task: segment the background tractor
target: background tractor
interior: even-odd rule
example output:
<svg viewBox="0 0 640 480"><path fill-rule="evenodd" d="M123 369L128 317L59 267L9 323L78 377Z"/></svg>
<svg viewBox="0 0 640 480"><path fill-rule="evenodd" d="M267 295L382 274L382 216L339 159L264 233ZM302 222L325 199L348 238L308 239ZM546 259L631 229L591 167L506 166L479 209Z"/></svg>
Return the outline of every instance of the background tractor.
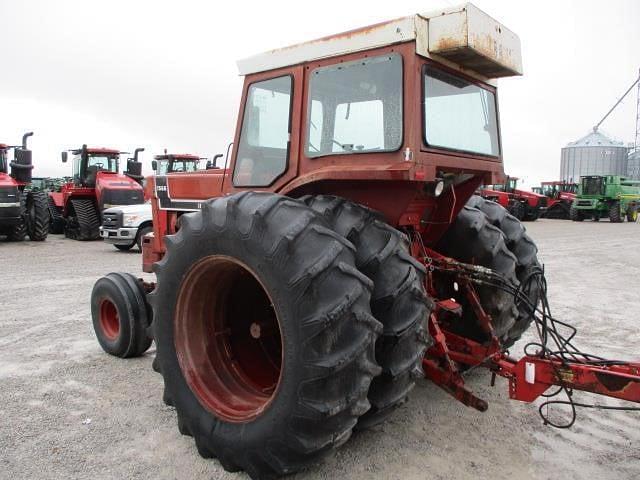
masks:
<svg viewBox="0 0 640 480"><path fill-rule="evenodd" d="M608 176L581 176L577 194L570 210L570 216L573 221L581 221L590 218L595 221L607 216L612 223L624 222L625 216L629 222L636 222L638 214L637 212L640 205L640 181L631 180L624 177L607 175Z"/></svg>
<svg viewBox="0 0 640 480"><path fill-rule="evenodd" d="M119 173L119 160L121 151L107 148L90 148L84 145L80 148L72 151L73 181L66 184L61 188L62 200L62 217L65 222L64 232L67 237L78 240L94 240L99 238L99 231L102 210L116 205L144 204L143 190L140 184L129 175ZM68 156L66 150L62 154L63 163L67 162ZM137 148L136 153L142 150Z"/></svg>
<svg viewBox="0 0 640 480"><path fill-rule="evenodd" d="M483 186L479 191L479 195L486 199L496 202L508 210L508 212L519 220L530 221L534 221L544 214L547 207L547 199L545 195L533 192L522 190L517 188L518 177L514 177L506 176L504 183Z"/></svg>
<svg viewBox="0 0 640 480"><path fill-rule="evenodd" d="M165 175L169 173L194 172L200 169L200 161L203 160L199 156L190 154L170 154L165 152L164 154L154 156L154 160L152 162L152 168L156 175Z"/></svg>
<svg viewBox="0 0 640 480"><path fill-rule="evenodd" d="M31 189L33 163L32 162L32 151L27 148L27 139L34 134L30 132L23 135L21 146L12 146L5 144L0 144L0 234L5 235L9 241L21 241L28 235L32 241L41 241L46 239L49 228L49 219L47 199L46 193L38 189ZM9 162L9 152L12 148L14 152L14 161Z"/></svg>
<svg viewBox="0 0 640 480"><path fill-rule="evenodd" d="M547 207L542 216L545 218L560 219L570 220L570 210L576 195L578 185L575 183L571 183L563 181L550 181L546 182L542 182L540 187L533 187L532 192L543 195L547 197Z"/></svg>
<svg viewBox="0 0 640 480"><path fill-rule="evenodd" d="M531 402L560 380L554 373L559 367L571 388L595 390L640 401L640 381L619 391L621 376L628 383L638 365L601 365L595 377L594 366L559 360L543 353L516 360L505 354L547 304L537 302L544 289L536 247L519 221L498 204L473 195L482 184L494 184L503 177L495 78L521 74L520 44L516 35L471 4L430 14L410 16L252 57L238 63L244 82L233 149L228 168L149 176L146 187L151 200L154 233L143 238L143 271L155 273L157 282L146 282L127 273L111 273L95 282L91 297L93 325L100 345L108 353L122 358L142 355L155 340L153 368L164 377L164 401L175 408L179 432L192 437L200 455L217 459L227 471L245 470L253 479L270 479L298 471L349 439L353 431L380 423L406 401L417 377L423 375L464 404L484 412L488 405L465 385L461 370L481 366L509 379L511 398Z"/></svg>

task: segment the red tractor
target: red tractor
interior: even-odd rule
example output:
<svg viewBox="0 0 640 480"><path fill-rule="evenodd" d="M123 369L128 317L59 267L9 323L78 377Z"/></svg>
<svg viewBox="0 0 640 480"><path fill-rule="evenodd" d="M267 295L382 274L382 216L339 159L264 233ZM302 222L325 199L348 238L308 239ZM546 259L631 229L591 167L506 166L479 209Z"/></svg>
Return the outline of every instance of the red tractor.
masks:
<svg viewBox="0 0 640 480"><path fill-rule="evenodd" d="M561 181L549 181L547 182L541 182L541 187L533 187L532 190L534 193L544 195L547 199L547 207L542 216L545 218L570 220L570 210L577 193L578 184Z"/></svg>
<svg viewBox="0 0 640 480"><path fill-rule="evenodd" d="M544 214L547 207L547 196L536 193L523 190L517 189L518 178L507 176L505 182L500 184L486 185L479 190L479 194L484 198L495 202L507 209L510 214L522 221L534 221Z"/></svg>
<svg viewBox="0 0 640 480"><path fill-rule="evenodd" d="M535 246L522 225L500 205L473 195L479 185L496 183L503 176L495 78L521 73L518 36L470 4L428 15L414 15L252 57L238 63L245 78L229 168L148 177L146 187L152 203L154 232L143 239L143 271L155 273L156 282L146 282L128 273L111 273L96 282L90 299L95 336L106 353L123 358L143 355L154 339L157 351L152 367L164 377L164 401L175 408L179 432L192 437L202 457L216 458L227 471L245 470L253 479L269 479L302 470L325 452L346 442L354 431L380 423L406 400L418 377L424 376L463 403L483 412L488 404L471 391L461 372L479 366L508 379L510 398L531 402L554 385L640 401L640 365L558 357L571 346L551 347L540 341L540 351L517 360L506 353L535 319L544 339L553 326L547 316L542 273Z"/></svg>
<svg viewBox="0 0 640 480"><path fill-rule="evenodd" d="M72 151L73 181L64 185L61 190L62 204L58 206L59 212L65 222L64 231L66 237L78 240L92 240L99 239L99 230L102 210L112 206L144 203L143 189L134 176L119 173L119 158L122 153L118 150L106 148L91 148L84 145L80 148ZM62 154L62 162L66 164L68 157L65 150ZM143 149L137 149L134 159L130 159L128 163L137 162L137 153ZM132 165L128 165L128 172L132 169Z"/></svg>
<svg viewBox="0 0 640 480"><path fill-rule="evenodd" d="M5 144L0 144L0 235L5 235L9 241L22 241L28 235L32 241L42 241L46 239L49 228L49 218L47 198L46 193L40 190L29 191L25 190L32 181L32 151L27 148L27 140L34 132L24 134L21 146L12 146ZM14 159L9 164L9 157L8 153L12 148L14 152Z"/></svg>

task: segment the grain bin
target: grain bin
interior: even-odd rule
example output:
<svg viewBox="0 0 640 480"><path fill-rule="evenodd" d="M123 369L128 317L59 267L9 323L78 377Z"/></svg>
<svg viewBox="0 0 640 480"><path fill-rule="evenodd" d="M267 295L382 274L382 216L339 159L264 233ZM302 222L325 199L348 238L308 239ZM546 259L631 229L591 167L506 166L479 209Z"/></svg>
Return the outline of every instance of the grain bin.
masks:
<svg viewBox="0 0 640 480"><path fill-rule="evenodd" d="M569 182L577 182L581 176L592 175L627 175L628 149L622 142L611 139L595 128L592 132L578 140L570 143L561 150L561 166L560 179Z"/></svg>

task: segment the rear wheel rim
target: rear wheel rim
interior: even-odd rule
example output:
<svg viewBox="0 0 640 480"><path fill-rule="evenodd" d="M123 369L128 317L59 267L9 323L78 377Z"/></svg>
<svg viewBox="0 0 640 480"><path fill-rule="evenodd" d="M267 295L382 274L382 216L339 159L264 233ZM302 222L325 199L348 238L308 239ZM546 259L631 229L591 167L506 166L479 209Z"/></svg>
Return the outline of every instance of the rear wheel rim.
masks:
<svg viewBox="0 0 640 480"><path fill-rule="evenodd" d="M103 299L100 305L100 326L105 337L111 341L117 340L120 332L120 322L118 312L116 306L109 299Z"/></svg>
<svg viewBox="0 0 640 480"><path fill-rule="evenodd" d="M183 279L179 292L174 319L174 343L179 364L186 382L203 407L216 416L229 422L240 423L247 422L261 415L272 402L280 385L283 353L280 324L270 296L255 272L245 264L231 257L215 255L203 258L194 264Z"/></svg>

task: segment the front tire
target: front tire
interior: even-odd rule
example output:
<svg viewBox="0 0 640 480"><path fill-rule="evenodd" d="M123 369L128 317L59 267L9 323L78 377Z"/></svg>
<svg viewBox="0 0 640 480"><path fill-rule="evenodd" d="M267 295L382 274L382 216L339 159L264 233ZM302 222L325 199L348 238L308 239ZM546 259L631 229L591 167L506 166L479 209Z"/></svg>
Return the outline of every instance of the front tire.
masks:
<svg viewBox="0 0 640 480"><path fill-rule="evenodd" d="M569 212L570 221L571 220L577 222L582 222L584 219L584 215L581 210L579 210L573 206L571 206Z"/></svg>
<svg viewBox="0 0 640 480"><path fill-rule="evenodd" d="M207 458L217 457L227 471L245 470L253 479L271 478L301 470L322 453L347 441L358 418L370 408L366 395L372 379L381 372L375 361L375 342L382 327L371 315L369 306L371 282L355 268L353 245L327 227L326 222L302 202L270 193L246 192L206 202L200 212L183 215L179 232L166 238L167 253L154 267L158 281L156 290L150 295L154 312L153 328L157 349L155 365L165 380L165 401L175 406L181 433L193 436L200 455Z"/></svg>
<svg viewBox="0 0 640 480"><path fill-rule="evenodd" d="M130 244L114 244L115 248L121 251L128 251L132 249L135 244L135 242L134 242Z"/></svg>
<svg viewBox="0 0 640 480"><path fill-rule="evenodd" d="M620 223L624 221L624 218L621 213L620 208L620 201L613 201L609 206L609 219L611 223Z"/></svg>
<svg viewBox="0 0 640 480"><path fill-rule="evenodd" d="M145 293L140 281L128 273L110 273L96 282L93 288L91 296L91 309L94 331L99 343L105 352L120 358L128 358L141 356L150 347L152 340L147 333L149 318L145 300Z"/></svg>
<svg viewBox="0 0 640 480"><path fill-rule="evenodd" d="M48 195L42 191L35 191L28 194L26 203L27 211L27 216L26 218L28 235L31 241L45 241L49 232L49 226L50 218L48 202Z"/></svg>

